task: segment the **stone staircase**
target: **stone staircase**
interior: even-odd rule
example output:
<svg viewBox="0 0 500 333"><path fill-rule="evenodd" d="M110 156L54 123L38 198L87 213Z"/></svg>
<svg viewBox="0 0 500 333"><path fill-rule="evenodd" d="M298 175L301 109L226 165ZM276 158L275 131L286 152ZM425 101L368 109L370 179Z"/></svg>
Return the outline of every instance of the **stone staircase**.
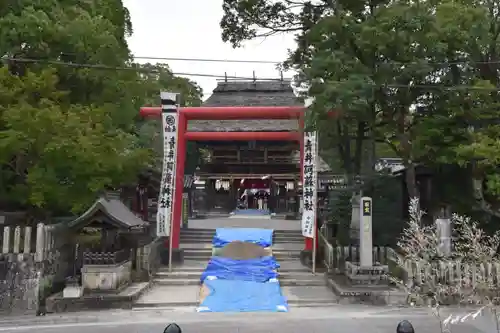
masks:
<svg viewBox="0 0 500 333"><path fill-rule="evenodd" d="M155 283L162 285L198 285L200 276L212 255L212 241L216 231L212 229L183 229L180 236L181 247L184 251L184 259L187 263L169 274L167 270L162 270L156 275ZM304 267L300 264L300 253L303 247L304 239L300 230L274 230L272 250L273 255L280 264L282 266L279 271L280 286L325 286L326 284L323 274L313 275L308 268ZM199 261L199 265L193 264Z"/></svg>
<svg viewBox="0 0 500 333"><path fill-rule="evenodd" d="M210 229L186 229L181 231L181 247L184 251L184 264L173 268L173 272L169 272L167 267L162 267L154 276L152 289L133 306L136 308L147 308L181 306L198 306L198 294L200 283L200 277L212 254L212 239L216 230ZM300 231L293 231L275 230L273 242L273 253L280 265L279 274L279 279L283 294L287 299L290 306L295 307L309 307L330 306L338 303L338 299L326 285L324 273L320 269L316 275L312 274L310 269L301 265L299 258L304 241Z"/></svg>
<svg viewBox="0 0 500 333"><path fill-rule="evenodd" d="M193 260L208 261L212 255L212 240L215 234L215 230L211 229L186 229L181 231L180 239L181 247L184 252L184 260ZM273 242L273 254L277 261L288 260L299 260L300 256L301 246L303 243L303 237L300 231L292 230L275 230Z"/></svg>
<svg viewBox="0 0 500 333"><path fill-rule="evenodd" d="M166 286L173 285L200 285L200 277L206 265L194 266L185 265L179 267L169 273L167 269L161 269L156 275L153 282L157 285L162 285ZM322 273L314 275L304 267L305 268L296 268L291 270L285 268L279 270L279 280L281 286L326 286L326 281Z"/></svg>

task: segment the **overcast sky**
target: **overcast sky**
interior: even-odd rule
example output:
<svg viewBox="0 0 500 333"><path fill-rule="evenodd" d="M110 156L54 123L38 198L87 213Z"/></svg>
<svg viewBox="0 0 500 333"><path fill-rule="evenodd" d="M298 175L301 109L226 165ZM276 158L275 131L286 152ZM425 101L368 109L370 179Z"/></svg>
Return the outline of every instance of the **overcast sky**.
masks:
<svg viewBox="0 0 500 333"><path fill-rule="evenodd" d="M222 0L123 0L131 15L134 32L133 36L129 39L129 46L135 56L144 57L195 58L250 60L283 61L287 55L287 49L294 48L293 36L277 36L257 41L246 43L244 48L238 49L232 49L230 45L222 42L219 22L222 16ZM228 76L252 77L254 70L257 78L279 78L279 73L272 64L219 63L208 62L164 61L169 64L175 73L200 73L222 75L226 72ZM216 78L189 77L196 81L203 89L205 100L216 86ZM284 77L291 77L292 73L285 73ZM152 64L159 61L151 60ZM147 62L146 59L139 62Z"/></svg>

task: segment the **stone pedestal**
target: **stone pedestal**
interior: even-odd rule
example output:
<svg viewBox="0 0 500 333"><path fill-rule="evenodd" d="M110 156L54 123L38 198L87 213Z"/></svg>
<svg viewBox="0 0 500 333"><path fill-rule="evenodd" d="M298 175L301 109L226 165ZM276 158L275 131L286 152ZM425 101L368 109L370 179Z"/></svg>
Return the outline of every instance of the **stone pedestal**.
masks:
<svg viewBox="0 0 500 333"><path fill-rule="evenodd" d="M345 273L349 283L354 286L379 286L383 285L388 286L388 281L387 276L389 272L389 269L387 265L362 266L357 263L347 262L345 264Z"/></svg>
<svg viewBox="0 0 500 333"><path fill-rule="evenodd" d="M71 277L67 279L66 280L65 288L63 290L62 297L65 298L78 298L83 296L83 287L80 286L77 278L75 277Z"/></svg>
<svg viewBox="0 0 500 333"><path fill-rule="evenodd" d="M82 286L85 292L85 293L100 292L118 292L124 287L128 285L131 281L132 262L128 260L119 264L105 265L84 265L82 268Z"/></svg>
<svg viewBox="0 0 500 333"><path fill-rule="evenodd" d="M75 285L68 285L70 286L66 286L63 290L63 298L79 298L83 296L83 289L81 286Z"/></svg>

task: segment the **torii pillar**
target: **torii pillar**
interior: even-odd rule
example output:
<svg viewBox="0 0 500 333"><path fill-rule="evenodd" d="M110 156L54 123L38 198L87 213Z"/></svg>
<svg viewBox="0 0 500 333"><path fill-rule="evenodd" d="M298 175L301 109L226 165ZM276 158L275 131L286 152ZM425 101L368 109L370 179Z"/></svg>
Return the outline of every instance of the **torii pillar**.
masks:
<svg viewBox="0 0 500 333"><path fill-rule="evenodd" d="M300 106L230 106L228 107L184 107L178 108L178 129L176 146L177 152L175 172L175 186L172 200L171 239L173 253L180 252L179 247L183 183L186 154L186 140L205 140L226 141L230 140L247 141L253 140L266 141L297 141L300 145L301 167L303 162L304 150L304 107ZM187 132L187 124L189 120L244 120L246 119L297 119L299 123L299 131L295 132L198 132ZM147 117L160 118L162 114L162 107L141 107L140 116ZM307 258L312 256L313 238L304 237L304 248L301 258ZM182 259L182 252L178 255L173 256L173 260ZM166 247L170 246L167 241Z"/></svg>

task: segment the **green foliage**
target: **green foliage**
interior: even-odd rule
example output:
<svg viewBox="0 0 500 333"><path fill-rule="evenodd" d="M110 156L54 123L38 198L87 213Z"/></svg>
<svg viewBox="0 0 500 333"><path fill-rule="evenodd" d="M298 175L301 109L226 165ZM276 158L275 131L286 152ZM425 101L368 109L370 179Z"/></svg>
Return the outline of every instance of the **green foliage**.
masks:
<svg viewBox="0 0 500 333"><path fill-rule="evenodd" d="M141 69L146 70L140 75L143 82L143 86L146 91L145 105L160 105L160 100L159 91L170 91L180 93L181 100L180 102L181 106L200 106L202 103L202 90L196 83L187 79L174 76L167 64L159 64L155 65L149 64L140 65ZM156 162L155 165L160 170L162 161L163 147L163 141L161 127L161 122L156 120L141 120L138 126L140 135L139 136L141 145L145 147L153 147ZM187 150L185 174L192 174L199 163L200 155L198 148L194 142L188 142L187 146Z"/></svg>
<svg viewBox="0 0 500 333"><path fill-rule="evenodd" d="M28 71L23 78L13 77L4 66L0 72L0 86L9 88L9 92L2 89L0 93L0 100L7 101L1 108L4 129L0 133L0 162L15 175L9 192L18 200L24 200L38 208L54 208L80 210L94 198L95 194L104 188L123 183L134 178L137 168L148 159L148 150L134 149L135 137L119 129L111 126L112 120L104 107L86 106L66 103L65 99L69 96L56 89L57 78L52 71L44 71L38 74Z"/></svg>
<svg viewBox="0 0 500 333"><path fill-rule="evenodd" d="M243 41L261 36L288 31L295 32L297 46L283 65L298 70L297 80L307 95L314 98L311 121L320 131L329 133L331 146L336 147L345 172L351 173L361 169L360 153L368 140L387 144L411 172L417 162L422 162L432 167L449 164L457 164L467 168L474 167L474 178L485 179L486 189L495 199L500 199L500 181L497 175L500 146L497 142L498 133L498 97L497 88L500 82L497 63L500 56L498 45L499 24L495 2L442 0L429 2L351 0L327 1L224 0L224 15L221 22L223 39L239 47ZM408 171L406 181L410 197L418 195L414 174ZM331 110L337 110L337 116L334 120L326 114Z"/></svg>
<svg viewBox="0 0 500 333"><path fill-rule="evenodd" d="M390 246L395 247L398 237L401 233L405 224L403 218L403 209L404 203L402 198L403 188L400 179L389 175L380 175L371 180L370 187L364 194L373 198L373 243L378 246Z"/></svg>
<svg viewBox="0 0 500 333"><path fill-rule="evenodd" d="M337 231L337 235L336 240L338 244L343 245L347 245L351 243L350 234L350 227L352 210L351 207L351 193L344 191L340 190L331 192L329 198L329 206L327 220L329 225L336 225Z"/></svg>
<svg viewBox="0 0 500 333"><path fill-rule="evenodd" d="M41 1L30 0L14 1L7 0L0 4L0 56L4 60L0 67L0 204L13 209L28 209L32 215L42 219L53 214L82 211L103 190L134 182L140 169L153 164L155 156L149 132L141 129L143 122L138 119L139 106L158 103L160 90L181 92L186 105L200 105L202 90L191 81L174 76L167 65L134 65L125 38L132 33L129 13L120 0L58 1L53 0ZM105 70L78 64L87 64L112 67L129 67L130 70ZM53 64L58 62L73 63L73 66Z"/></svg>

